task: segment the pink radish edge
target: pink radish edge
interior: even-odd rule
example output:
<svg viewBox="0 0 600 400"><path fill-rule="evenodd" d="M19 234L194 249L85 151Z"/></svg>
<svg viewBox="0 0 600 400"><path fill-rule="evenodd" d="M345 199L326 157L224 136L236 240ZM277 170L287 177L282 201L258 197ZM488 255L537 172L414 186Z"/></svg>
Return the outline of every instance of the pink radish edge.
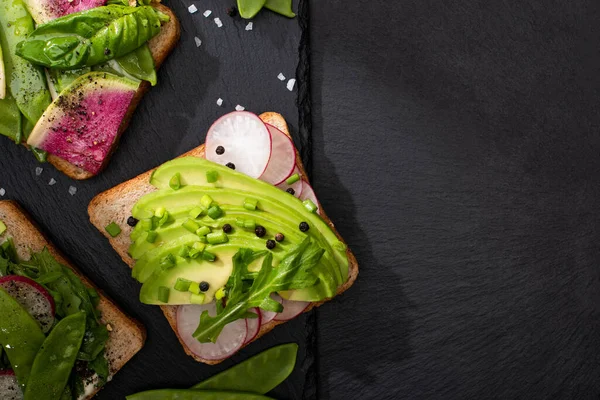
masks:
<svg viewBox="0 0 600 400"><path fill-rule="evenodd" d="M0 285L3 283L13 281L21 282L27 284L31 286L42 294L47 300L51 305L51 309L52 315L55 315L55 303L53 298L47 290L42 286L35 281L29 278L23 276L17 275L8 275L0 278Z"/></svg>

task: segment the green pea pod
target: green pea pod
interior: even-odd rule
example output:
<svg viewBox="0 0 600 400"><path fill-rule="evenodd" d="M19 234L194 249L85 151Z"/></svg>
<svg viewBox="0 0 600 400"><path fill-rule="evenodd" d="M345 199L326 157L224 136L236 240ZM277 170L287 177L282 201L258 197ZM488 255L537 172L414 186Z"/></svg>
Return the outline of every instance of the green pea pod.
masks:
<svg viewBox="0 0 600 400"><path fill-rule="evenodd" d="M250 393L227 391L208 391L184 389L162 389L158 390L154 390L137 393L126 397L127 400L272 400L272 398L260 395Z"/></svg>
<svg viewBox="0 0 600 400"><path fill-rule="evenodd" d="M293 19L296 15L292 10L292 0L266 0L264 7L274 12L285 16Z"/></svg>
<svg viewBox="0 0 600 400"><path fill-rule="evenodd" d="M237 0L238 9L242 18L248 19L252 18L262 9L265 4L265 0Z"/></svg>
<svg viewBox="0 0 600 400"><path fill-rule="evenodd" d="M155 86L157 82L157 77L153 58L150 49L146 43L134 51L124 56L118 58L116 61L125 72L131 76L140 80L144 80L150 82L152 86Z"/></svg>
<svg viewBox="0 0 600 400"><path fill-rule="evenodd" d="M10 296L7 292L0 288L0 343L7 355L21 387L25 387L30 376L33 364L37 354L45 339L45 337L39 325L15 299Z"/></svg>
<svg viewBox="0 0 600 400"><path fill-rule="evenodd" d="M24 400L60 400L73 368L85 333L86 325L86 316L84 312L69 315L56 324L42 345L34 361L24 395Z"/></svg>
<svg viewBox="0 0 600 400"><path fill-rule="evenodd" d="M119 5L108 5L64 16L40 26L23 41L18 44L16 50L17 54L35 64L58 69L72 69L100 64L112 59L124 56L134 51L160 32L161 22L168 17L149 6L137 7L131 7Z"/></svg>
<svg viewBox="0 0 600 400"><path fill-rule="evenodd" d="M33 20L21 0L0 0L0 45L4 52L5 74L9 91L15 100L22 114L34 125L51 102L50 94L47 88L43 70L33 65L27 61L14 55L18 43L27 37L34 29Z"/></svg>
<svg viewBox="0 0 600 400"><path fill-rule="evenodd" d="M192 387L192 389L232 390L249 392L261 394L267 393L283 382L291 373L295 367L298 345L294 343L290 343L271 348L257 355Z"/></svg>
<svg viewBox="0 0 600 400"><path fill-rule="evenodd" d="M14 98L8 92L5 98L0 100L0 134L8 137L17 143L20 142L22 126L21 125L21 113Z"/></svg>

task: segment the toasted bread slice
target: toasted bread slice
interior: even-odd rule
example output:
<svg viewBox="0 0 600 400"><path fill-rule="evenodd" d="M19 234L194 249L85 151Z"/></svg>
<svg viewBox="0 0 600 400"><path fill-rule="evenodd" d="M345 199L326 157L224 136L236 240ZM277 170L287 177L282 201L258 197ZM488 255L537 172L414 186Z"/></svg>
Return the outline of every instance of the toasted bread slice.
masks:
<svg viewBox="0 0 600 400"><path fill-rule="evenodd" d="M170 16L170 21L162 25L160 33L148 42L157 70L175 46L180 37L180 24L177 18L171 9L161 4L152 4L156 9ZM106 167L110 159L112 154L118 146L120 137L128 126L134 112L144 95L152 85L146 81L142 81L122 121L111 150L103 162L102 169ZM57 156L49 154L48 161L57 169L73 179L82 180L91 178L95 175L78 167L63 159Z"/></svg>
<svg viewBox="0 0 600 400"><path fill-rule="evenodd" d="M91 282L76 269L46 238L26 213L16 202L5 200L0 202L0 220L6 224L7 230L0 237L0 242L9 237L13 240L19 257L23 260L29 260L31 252L41 252L45 246L58 262L72 269L86 285L96 288L100 297L98 308L101 313L102 320L109 330L109 338L106 344L105 354L109 367L111 377L124 366L143 346L146 338L145 328L140 323L126 315ZM93 397L99 389L95 389L85 399Z"/></svg>
<svg viewBox="0 0 600 400"><path fill-rule="evenodd" d="M128 249L131 243L129 236L132 229L126 222L135 203L144 195L156 190L149 182L153 169L98 195L89 203L88 211L92 224L106 236L113 247L129 267L133 268L135 261L128 255ZM222 361L206 360L193 354L179 337L176 327L176 316L177 306L161 306L162 310L179 339L187 354L191 356L198 361L208 364L217 364ZM337 294L339 295L350 287L356 279L358 274L358 262L348 247L347 254L349 261L349 276L347 281L338 288ZM262 120L276 127L290 136L286 121L279 113L268 112L260 115ZM122 230L121 234L113 239L103 228L112 222L117 223ZM285 322L274 320L262 326L255 340L271 330L276 326ZM204 144L182 155L181 157L187 156L204 157ZM328 217L320 206L320 214L331 227L341 242L343 240ZM306 180L306 173L298 152L296 153L296 161L304 179ZM317 303L312 303L305 312L324 303L325 301Z"/></svg>

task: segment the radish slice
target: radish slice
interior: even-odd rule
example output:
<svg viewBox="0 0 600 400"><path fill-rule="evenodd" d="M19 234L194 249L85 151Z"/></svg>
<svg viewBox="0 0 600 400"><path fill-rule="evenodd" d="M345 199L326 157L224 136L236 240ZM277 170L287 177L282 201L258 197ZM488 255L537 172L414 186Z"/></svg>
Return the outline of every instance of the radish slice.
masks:
<svg viewBox="0 0 600 400"><path fill-rule="evenodd" d="M266 124L272 138L272 149L270 159L266 169L259 179L274 185L282 184L288 177L292 175L295 167L296 154L294 145L290 137L272 125Z"/></svg>
<svg viewBox="0 0 600 400"><path fill-rule="evenodd" d="M216 343L201 343L192 336L198 325L202 312L206 310L212 316L216 315L216 311L215 302L203 305L184 305L178 307L177 316L177 330L181 339L186 345L192 353L206 360L221 360L226 358L237 352L243 345L247 335L246 320L242 319L230 323L224 327L217 340Z"/></svg>
<svg viewBox="0 0 600 400"><path fill-rule="evenodd" d="M6 95L6 85L5 70L3 57L2 53L2 49L0 46L0 99L4 99Z"/></svg>
<svg viewBox="0 0 600 400"><path fill-rule="evenodd" d="M254 308L248 311L257 314L257 318L246 318L247 334L243 344L245 344L250 342L257 336L260 329L261 323L261 314L257 308Z"/></svg>
<svg viewBox="0 0 600 400"><path fill-rule="evenodd" d="M268 311L261 309L260 308L261 320L261 325L264 325L273 320L277 314L276 312ZM282 303L282 298L277 294L274 293L270 295L272 299L280 303Z"/></svg>
<svg viewBox="0 0 600 400"><path fill-rule="evenodd" d="M290 188L294 190L294 196L298 198L301 196L303 188L303 183L302 179L301 179L291 185L287 184L284 180L281 184L277 185L276 186L282 190L285 191ZM290 176L296 174L300 175L301 177L301 173L297 166L295 167Z"/></svg>
<svg viewBox="0 0 600 400"><path fill-rule="evenodd" d="M309 199L317 206L317 212L321 211L320 210L320 205L313 189L310 184L309 185L306 181L302 181L302 190L301 194L299 198L303 201Z"/></svg>
<svg viewBox="0 0 600 400"><path fill-rule="evenodd" d="M255 114L243 111L228 113L217 120L209 129L206 137L205 146L206 159L224 165L230 166L236 170L257 179L264 173L270 160L272 144L271 134L262 120ZM221 154L216 153L218 147Z"/></svg>
<svg viewBox="0 0 600 400"><path fill-rule="evenodd" d="M0 399L7 400L23 400L23 394L19 386L18 382L14 373L12 370L0 370Z"/></svg>
<svg viewBox="0 0 600 400"><path fill-rule="evenodd" d="M293 301L282 299L282 304L284 308L283 312L276 315L274 319L277 321L286 321L294 318L299 315L306 310L310 303L302 301Z"/></svg>
<svg viewBox="0 0 600 400"><path fill-rule="evenodd" d="M0 278L0 286L24 308L28 311L28 312L40 325L43 332L46 333L51 329L55 319L55 304L53 299L46 289L33 280L26 277L15 275L9 275L4 277Z"/></svg>

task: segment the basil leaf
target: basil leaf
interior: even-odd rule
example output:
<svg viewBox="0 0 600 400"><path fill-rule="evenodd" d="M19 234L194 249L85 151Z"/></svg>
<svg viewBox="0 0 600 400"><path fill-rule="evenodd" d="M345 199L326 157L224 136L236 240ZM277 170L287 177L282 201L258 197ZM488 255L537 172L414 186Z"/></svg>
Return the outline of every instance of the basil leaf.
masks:
<svg viewBox="0 0 600 400"><path fill-rule="evenodd" d="M147 44L145 44L132 52L124 56L117 58L116 61L123 70L129 75L140 80L144 80L150 82L152 86L155 86L157 82L157 77L154 62L151 51Z"/></svg>

